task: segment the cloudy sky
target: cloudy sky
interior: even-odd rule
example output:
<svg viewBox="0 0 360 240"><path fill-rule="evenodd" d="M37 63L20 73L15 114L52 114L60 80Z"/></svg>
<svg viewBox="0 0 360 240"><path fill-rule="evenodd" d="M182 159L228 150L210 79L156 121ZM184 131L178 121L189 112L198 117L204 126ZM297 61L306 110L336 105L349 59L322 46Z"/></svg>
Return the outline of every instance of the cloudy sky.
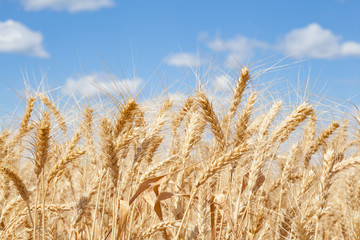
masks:
<svg viewBox="0 0 360 240"><path fill-rule="evenodd" d="M30 87L34 89L45 79L49 89L54 89L62 94L69 94L80 98L97 96L100 88L110 92L116 89L133 93L141 91L144 96L156 95L162 89L167 88L169 92L186 91L196 86L196 79L206 74L206 81L209 86L226 91L233 82L232 78L237 70L231 67L249 64L255 69L272 67L272 71L264 75L263 84L279 78L279 88L309 84L311 94L325 95L331 98L349 100L360 105L360 9L360 2L356 0L345 0L291 1L287 0L221 1L128 1L104 0L0 0L0 115L10 112L18 103L25 89Z"/></svg>

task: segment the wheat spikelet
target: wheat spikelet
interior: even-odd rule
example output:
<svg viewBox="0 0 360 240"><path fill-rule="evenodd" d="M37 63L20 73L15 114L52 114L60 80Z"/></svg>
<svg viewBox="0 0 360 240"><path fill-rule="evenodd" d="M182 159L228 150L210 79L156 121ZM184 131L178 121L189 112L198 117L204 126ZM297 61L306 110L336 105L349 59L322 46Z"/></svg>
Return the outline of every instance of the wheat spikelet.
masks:
<svg viewBox="0 0 360 240"><path fill-rule="evenodd" d="M252 93L248 99L248 100L244 109L239 116L237 121L236 122L235 126L236 126L234 139L235 145L237 145L245 139L247 134L246 133L251 114L252 114L253 108L258 95L256 94L258 93Z"/></svg>
<svg viewBox="0 0 360 240"><path fill-rule="evenodd" d="M320 187L319 191L320 195L320 199L318 205L318 210L316 214L316 227L315 234L314 238L317 239L320 220L323 217L324 213L325 206L329 197L329 191L330 187L332 184L332 178L334 175L332 171L334 166L335 161L334 163L335 158L333 149L328 149L325 154L324 157L323 166L324 164L324 170L320 180Z"/></svg>
<svg viewBox="0 0 360 240"><path fill-rule="evenodd" d="M65 121L63 117L55 106L52 102L48 97L41 93L37 95L41 100L50 110L54 115L58 123L61 130L65 133L66 133L66 125Z"/></svg>
<svg viewBox="0 0 360 240"><path fill-rule="evenodd" d="M184 138L182 142L182 151L181 153L183 160L184 163L188 161L190 154L191 150L194 146L201 138L201 134L203 133L205 126L205 122L201 120L201 115L198 113L193 113L186 128L185 127Z"/></svg>
<svg viewBox="0 0 360 240"><path fill-rule="evenodd" d="M42 195L41 193L42 207L42 216L41 214L42 222L42 238L45 239L46 230L45 227L45 188L44 184L45 180L44 174L45 170L44 171L45 165L49 160L50 138L51 138L50 133L50 129L51 125L49 112L45 112L40 120L37 127L36 140L34 154L35 154L34 159L34 171L36 175L38 183L41 179L41 187ZM39 183L36 190L35 211L35 215L33 223L33 236L36 237L37 228L36 226L37 222L36 218L37 212L37 207L39 192Z"/></svg>
<svg viewBox="0 0 360 240"><path fill-rule="evenodd" d="M31 116L36 98L32 97L28 99L28 101L25 112L20 128L19 133L19 137L23 136L29 129L29 123Z"/></svg>
<svg viewBox="0 0 360 240"><path fill-rule="evenodd" d="M19 194L21 197L25 202L27 206L29 216L33 226L34 224L34 223L31 215L29 197L29 193L28 190L25 185L21 178L14 172L11 170L5 167L0 167L0 172L4 174L8 179L12 181Z"/></svg>
<svg viewBox="0 0 360 240"><path fill-rule="evenodd" d="M244 67L241 71L241 75L234 92L233 98L229 108L229 115L232 116L230 119L233 118L241 101L242 97L243 94L250 78L250 73L248 67Z"/></svg>
<svg viewBox="0 0 360 240"><path fill-rule="evenodd" d="M4 223L5 218L15 209L16 210L15 208L21 204L24 200L21 196L18 197L13 199L7 203L4 207L1 212L0 223Z"/></svg>
<svg viewBox="0 0 360 240"><path fill-rule="evenodd" d="M179 112L174 113L172 117L171 118L171 128L173 136L172 137L171 147L170 151L174 154L178 151L179 151L180 141L178 129L180 126L182 122L185 117L191 110L196 108L196 101L192 95L190 95L186 100L183 107L181 108Z"/></svg>
<svg viewBox="0 0 360 240"><path fill-rule="evenodd" d="M348 170L350 168L355 167L359 165L360 165L360 159L357 157L353 157L349 158L340 162L336 163L333 169L333 173L336 174L341 172L344 171Z"/></svg>
<svg viewBox="0 0 360 240"><path fill-rule="evenodd" d="M5 143L10 135L10 132L7 130L3 130L0 135L0 143L2 147L3 147Z"/></svg>
<svg viewBox="0 0 360 240"><path fill-rule="evenodd" d="M135 127L140 128L144 128L146 126L145 113L143 109L140 108L142 107L138 105L137 110L136 108L135 123L134 122L135 126Z"/></svg>
<svg viewBox="0 0 360 240"><path fill-rule="evenodd" d="M29 194L27 189L24 183L20 177L14 172L8 168L4 167L0 167L0 172L4 175L10 180L12 181L17 190L19 194L26 203L29 203Z"/></svg>
<svg viewBox="0 0 360 240"><path fill-rule="evenodd" d="M116 189L119 174L118 157L117 155L112 126L111 122L105 117L101 119L101 131L102 149L104 156L104 163L103 161L104 166L109 172L112 178L112 182Z"/></svg>
<svg viewBox="0 0 360 240"><path fill-rule="evenodd" d="M88 157L89 155L90 162L94 165L96 165L95 160L95 156L96 156L94 143L93 134L93 109L88 106L90 105L87 105L83 112L83 117L82 130L84 138L86 145L86 150Z"/></svg>
<svg viewBox="0 0 360 240"><path fill-rule="evenodd" d="M340 125L336 122L332 122L328 127L328 128L323 131L310 146L308 151L305 153L304 162L304 166L306 169L309 165L310 160L313 154L314 154L318 151L320 147L326 143L326 139L329 138Z"/></svg>
<svg viewBox="0 0 360 240"><path fill-rule="evenodd" d="M117 120L114 127L114 130L113 135L114 133L114 138L117 138L124 128L126 123L131 122L132 122L136 111L135 111L138 105L137 104L135 99L132 98L127 101L127 102L121 110L121 111Z"/></svg>
<svg viewBox="0 0 360 240"><path fill-rule="evenodd" d="M195 188L199 187L206 182L207 178L208 179L224 167L234 161L237 161L244 153L248 149L246 144L241 144L243 145L238 146L231 150L230 151L219 158L214 160L202 173L202 174L197 181L196 185L195 183Z"/></svg>
<svg viewBox="0 0 360 240"><path fill-rule="evenodd" d="M165 124L167 119L167 113L173 105L173 101L167 98L159 111L158 115L156 116L156 120L152 123L147 134L147 136L153 136L157 135ZM148 138L150 137L146 137L144 138Z"/></svg>
<svg viewBox="0 0 360 240"><path fill-rule="evenodd" d="M194 97L191 94L186 100L183 107L182 108L176 115L172 120L172 125L173 130L176 130L180 125L188 111L193 107L196 102L195 101Z"/></svg>
<svg viewBox="0 0 360 240"><path fill-rule="evenodd" d="M230 122L235 116L239 105L242 99L243 94L250 79L250 73L248 67L244 67L241 71L241 75L239 79L235 88L232 100L230 104L228 113L225 116L223 120L223 125L221 126L224 126L226 130L226 135L228 135L230 130L229 126Z"/></svg>
<svg viewBox="0 0 360 240"><path fill-rule="evenodd" d="M261 123L259 127L259 131L260 135L264 136L268 134L269 129L270 125L274 119L278 114L281 109L282 103L281 101L274 103L268 114L266 114Z"/></svg>
<svg viewBox="0 0 360 240"><path fill-rule="evenodd" d="M8 130L4 130L0 135L0 157L6 157L6 156L8 153L10 148L12 148L12 143L11 144L7 143L10 142L8 139L10 135L10 132ZM14 141L10 141L12 142L13 142Z"/></svg>
<svg viewBox="0 0 360 240"><path fill-rule="evenodd" d="M100 172L96 179L95 178L91 185L91 186L87 193L83 196L80 196L79 200L77 202L75 207L76 209L76 215L73 217L72 222L72 228L74 228L76 224L78 224L84 215L86 210L94 195L97 193L99 185L99 182L101 182L105 174L105 172Z"/></svg>
<svg viewBox="0 0 360 240"><path fill-rule="evenodd" d="M155 153L161 144L164 139L164 136L158 136L154 137L150 145L148 146L149 150L148 150L146 155L145 155L144 159L147 163L151 163L155 154Z"/></svg>
<svg viewBox="0 0 360 240"><path fill-rule="evenodd" d="M81 131L76 131L73 137L69 143L68 146L66 150L68 152L72 152L75 148L79 142L81 138L82 134L81 135Z"/></svg>
<svg viewBox="0 0 360 240"><path fill-rule="evenodd" d="M201 91L197 91L197 99L203 111L203 116L209 124L213 133L216 138L217 142L219 143L221 148L224 148L225 145L224 140L224 135L218 119L213 109L213 108L205 94Z"/></svg>
<svg viewBox="0 0 360 240"><path fill-rule="evenodd" d="M314 110L310 115L306 126L304 131L303 144L307 144L312 142L313 141L314 141L316 133L316 122L317 120L316 115ZM306 145L302 146L305 147L305 146Z"/></svg>
<svg viewBox="0 0 360 240"><path fill-rule="evenodd" d="M158 135L167 121L167 114L166 116L167 111L171 108L173 103L171 100L167 99L166 98L165 102L161 108L154 122L150 125L148 129L149 129L146 133L144 139L140 142L138 147L136 149L133 164L134 171L136 172L137 168L140 163L141 159L142 161L144 157L148 153L149 147L152 143L154 139L158 137Z"/></svg>
<svg viewBox="0 0 360 240"><path fill-rule="evenodd" d="M125 133L119 137L115 144L115 152L119 152L129 145L132 141L137 138L138 134L138 128L137 128L132 129L132 130Z"/></svg>
<svg viewBox="0 0 360 240"><path fill-rule="evenodd" d="M178 226L178 222L176 221L164 221L166 222L161 222L157 224L156 224L151 227L147 229L143 232L142 237L145 238L150 236L157 232L170 227L176 227Z"/></svg>
<svg viewBox="0 0 360 240"><path fill-rule="evenodd" d="M28 100L25 112L18 132L16 136L14 136L12 140L7 140L10 134L7 130L3 131L0 136L0 157L5 157L5 159L8 159L14 157L10 155L14 154L14 151L15 147L24 136L32 129L33 125L29 124L34 105L36 99L32 97ZM21 154L24 148L21 145L20 148L17 154Z"/></svg>
<svg viewBox="0 0 360 240"><path fill-rule="evenodd" d="M278 141L282 143L289 137L290 133L294 131L297 126L306 119L308 115L312 113L313 111L312 107L306 103L302 103L304 104L299 105L291 114L278 125L272 134L272 136L270 140L272 142Z"/></svg>
<svg viewBox="0 0 360 240"><path fill-rule="evenodd" d="M339 162L340 162L344 160L345 158L345 152L352 144L350 141L348 144L348 131L349 123L348 119L345 119L342 124L341 127L332 140L331 145L335 152L336 156L335 155L336 160L334 161Z"/></svg>
<svg viewBox="0 0 360 240"><path fill-rule="evenodd" d="M48 159L48 154L50 146L50 117L48 112L45 112L37 127L35 150L34 162L35 166L34 170L37 176L41 175L40 174L43 170L44 166Z"/></svg>
<svg viewBox="0 0 360 240"><path fill-rule="evenodd" d="M54 165L50 171L47 181L48 186L55 177L59 178L59 177L63 172L67 165L81 156L85 154L85 151L81 149L77 149L66 154L66 156L59 161Z"/></svg>

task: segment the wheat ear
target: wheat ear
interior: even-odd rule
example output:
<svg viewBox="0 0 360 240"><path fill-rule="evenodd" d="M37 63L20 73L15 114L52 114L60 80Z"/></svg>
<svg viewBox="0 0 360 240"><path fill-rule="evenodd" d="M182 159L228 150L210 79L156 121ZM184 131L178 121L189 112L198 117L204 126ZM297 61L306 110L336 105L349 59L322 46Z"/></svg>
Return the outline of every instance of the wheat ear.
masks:
<svg viewBox="0 0 360 240"><path fill-rule="evenodd" d="M86 152L92 165L94 166L96 165L95 158L96 155L95 150L93 135L93 109L88 106L90 105L87 105L87 106L83 112L83 121L82 126L83 134L86 146Z"/></svg>
<svg viewBox="0 0 360 240"><path fill-rule="evenodd" d="M241 71L241 74L234 91L233 97L231 102L230 105L228 113L225 116L222 123L225 130L228 137L230 129L230 124L231 120L235 117L239 104L240 105L242 98L244 92L251 77L250 78L250 73L248 67L244 67Z"/></svg>
<svg viewBox="0 0 360 240"><path fill-rule="evenodd" d="M316 153L319 149L320 147L326 143L326 139L330 137L339 126L340 126L338 122L332 122L328 127L328 128L323 131L310 146L306 154L305 152L304 162L304 166L306 169L309 165L312 155Z"/></svg>
<svg viewBox="0 0 360 240"><path fill-rule="evenodd" d="M220 145L220 146L222 150L225 146L224 139L224 135L221 126L217 117L213 109L213 108L205 94L201 91L198 91L197 95L197 99L202 109L203 116L208 123L209 123L211 130L213 133L217 141Z"/></svg>
<svg viewBox="0 0 360 240"><path fill-rule="evenodd" d="M35 150L35 154L34 158L35 162L35 166L34 170L37 176L43 171L44 166L48 159L48 155L50 144L50 117L48 112L44 112L43 116L38 125L36 137Z"/></svg>
<svg viewBox="0 0 360 240"><path fill-rule="evenodd" d="M116 146L112 129L112 125L109 119L104 117L101 121L101 137L102 149L104 156L104 165L105 167L109 172L111 176L113 184L116 189L119 173L118 158L116 150Z"/></svg>
<svg viewBox="0 0 360 240"><path fill-rule="evenodd" d="M27 206L29 212L29 216L33 225L34 225L34 222L32 218L29 203L29 193L24 183L20 177L14 172L8 168L4 167L0 167L0 171L10 180L12 181L19 194L25 202Z"/></svg>
<svg viewBox="0 0 360 240"><path fill-rule="evenodd" d="M66 133L66 129L67 130L65 121L63 117L53 103L48 97L41 93L38 96L41 100L50 110L54 115L58 123L61 130L65 133Z"/></svg>
<svg viewBox="0 0 360 240"><path fill-rule="evenodd" d="M29 123L33 109L36 98L32 97L28 100L25 112L20 128L19 133L19 137L23 136L29 129Z"/></svg>
<svg viewBox="0 0 360 240"><path fill-rule="evenodd" d="M266 114L261 123L259 127L259 129L260 135L264 136L268 134L269 128L271 124L280 111L282 106L282 102L280 101L274 103L268 114Z"/></svg>
<svg viewBox="0 0 360 240"><path fill-rule="evenodd" d="M294 131L296 127L306 119L308 115L310 115L313 111L312 107L308 104L306 103L302 103L304 104L299 105L296 109L277 126L272 134L272 138L271 136L270 141L271 142L279 141L279 143L283 143L289 137L290 133Z"/></svg>
<svg viewBox="0 0 360 240"><path fill-rule="evenodd" d="M318 210L316 214L316 226L314 238L316 240L318 239L318 232L319 228L320 220L323 217L326 204L329 197L329 190L332 184L332 178L334 175L332 171L334 166L334 152L332 149L328 149L325 154L323 163L324 167L323 173L320 180L320 187L319 191L320 195L320 199L318 205Z"/></svg>
<svg viewBox="0 0 360 240"><path fill-rule="evenodd" d="M136 112L137 106L138 106L135 99L131 98L132 99L129 99L120 112L119 116L115 124L113 134L116 139L123 130L127 122L132 122Z"/></svg>
<svg viewBox="0 0 360 240"><path fill-rule="evenodd" d="M156 224L149 228L145 230L143 234L142 235L143 238L145 238L149 237L155 233L162 230L167 228L170 227L178 227L178 222L176 221L164 221L166 222L161 222L157 224Z"/></svg>
<svg viewBox="0 0 360 240"><path fill-rule="evenodd" d="M248 99L246 105L244 109L239 116L235 124L236 127L235 131L234 138L235 145L237 145L243 141L246 137L246 132L250 118L250 117L252 113L255 102L257 98L257 93L252 93Z"/></svg>

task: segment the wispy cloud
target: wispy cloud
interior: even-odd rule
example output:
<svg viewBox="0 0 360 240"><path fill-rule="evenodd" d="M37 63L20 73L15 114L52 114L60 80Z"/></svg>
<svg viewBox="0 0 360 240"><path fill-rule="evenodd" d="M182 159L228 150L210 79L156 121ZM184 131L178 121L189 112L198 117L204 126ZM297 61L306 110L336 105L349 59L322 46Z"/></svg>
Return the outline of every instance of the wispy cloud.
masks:
<svg viewBox="0 0 360 240"><path fill-rule="evenodd" d="M207 45L212 49L217 51L221 51L228 50L236 52L241 52L248 51L249 47L252 48L256 47L259 48L267 48L269 45L265 42L254 39L251 39L241 35L237 35L233 38L231 38L226 40L222 39L219 37L215 38L215 40L209 41Z"/></svg>
<svg viewBox="0 0 360 240"><path fill-rule="evenodd" d="M225 74L223 74L218 76L213 80L212 85L215 90L228 91L231 89L231 84L232 82L229 76Z"/></svg>
<svg viewBox="0 0 360 240"><path fill-rule="evenodd" d="M111 7L115 5L115 4L114 0L21 0L21 2L24 7L27 11L37 11L45 9L50 9L54 10L59 11L65 10L71 12L87 11L96 10L105 7Z"/></svg>
<svg viewBox="0 0 360 240"><path fill-rule="evenodd" d="M265 49L270 47L270 45L264 41L260 41L256 39L247 38L247 37L241 35L237 35L233 38L227 39L226 40L219 37L217 37L213 40L207 42L207 46L211 49L218 52L222 51L226 51L228 52L239 61L245 61L253 54L255 49L257 48L261 48Z"/></svg>
<svg viewBox="0 0 360 240"><path fill-rule="evenodd" d="M209 40L208 34L203 32L199 35L201 38L211 50L219 52L228 52L229 54L227 58L230 63L234 58L240 62L248 61L259 49L266 49L281 52L289 56L296 58L302 58L307 57L323 59L330 59L355 56L360 58L360 42L352 41L345 41L341 35L334 34L331 30L323 28L322 26L317 23L313 23L301 28L293 29L278 39L277 43L273 44L253 38L249 38L239 34L232 38L226 39L217 36L214 40Z"/></svg>
<svg viewBox="0 0 360 240"><path fill-rule="evenodd" d="M66 94L74 94L78 96L87 97L91 97L100 95L104 94L129 93L135 93L139 89L140 85L143 81L141 78L129 79L115 80L115 77L105 73L100 72L82 76L76 77L71 77L67 79L65 84L62 89L62 92Z"/></svg>
<svg viewBox="0 0 360 240"><path fill-rule="evenodd" d="M336 35L331 31L322 27L318 23L313 23L303 28L295 29L286 34L276 47L288 55L297 58L309 57L316 58L329 59L343 57L356 56L360 56L360 42L348 41L343 41L341 35Z"/></svg>
<svg viewBox="0 0 360 240"><path fill-rule="evenodd" d="M206 45L210 50L218 52L224 52L228 63L233 63L237 61L244 64L257 54L259 50L280 52L288 56L299 59L307 57L322 59L331 59L349 57L360 57L360 42L352 41L345 41L341 35L336 35L330 30L324 28L317 23L313 23L301 28L297 28L290 31L272 43L254 38L249 38L240 34L238 34L231 38L225 39L219 36L211 38L207 32L200 32L198 36L198 40ZM203 59L198 54L189 53L177 53L169 56L164 59L166 64L178 67L189 66L194 67L199 66L208 62ZM222 88L226 85L225 76L220 76L212 84L218 88Z"/></svg>
<svg viewBox="0 0 360 240"><path fill-rule="evenodd" d="M200 56L192 53L177 53L169 56L164 59L164 62L169 65L179 67L197 67L205 63L206 61L200 58Z"/></svg>
<svg viewBox="0 0 360 240"><path fill-rule="evenodd" d="M8 20L4 22L0 22L0 52L9 53L17 53L35 56L42 57L49 57L49 54L45 50L42 45L43 40L43 36L41 32L37 32L32 30L28 28L24 25L22 23L11 20Z"/></svg>

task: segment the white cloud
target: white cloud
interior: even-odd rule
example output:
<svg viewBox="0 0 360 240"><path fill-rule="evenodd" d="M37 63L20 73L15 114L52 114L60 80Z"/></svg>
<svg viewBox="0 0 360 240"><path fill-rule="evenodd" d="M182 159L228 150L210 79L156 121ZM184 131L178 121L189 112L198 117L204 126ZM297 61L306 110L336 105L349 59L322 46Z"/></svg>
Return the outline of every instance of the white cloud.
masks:
<svg viewBox="0 0 360 240"><path fill-rule="evenodd" d="M231 58L235 57L240 62L248 60L249 57L254 53L254 49L257 48L269 48L269 44L265 42L254 39L251 39L241 35L237 35L233 38L231 38L227 40L224 40L219 37L218 37L214 40L208 42L207 44L209 48L215 51L228 51L230 55L229 54L228 60L232 61L231 60Z"/></svg>
<svg viewBox="0 0 360 240"><path fill-rule="evenodd" d="M256 40L257 39L251 39L241 35L238 35L233 38L226 40L224 40L218 37L214 40L208 43L208 46L212 49L216 51L221 51L228 50L236 52L241 51L245 51L251 47L255 47L264 48L268 47L268 44L264 42Z"/></svg>
<svg viewBox="0 0 360 240"><path fill-rule="evenodd" d="M284 38L281 40L277 46L277 48L281 50L286 54L296 58L310 57L317 58L323 58L328 59L340 57L356 56L360 56L360 43L358 42L342 41L342 37L340 35L336 35L329 30L322 28L318 23L313 23L303 28L295 29L286 34Z"/></svg>
<svg viewBox="0 0 360 240"><path fill-rule="evenodd" d="M349 42L344 42L341 46L341 53L345 56L360 56L360 43L356 42L348 41Z"/></svg>
<svg viewBox="0 0 360 240"><path fill-rule="evenodd" d="M168 94L169 99L170 99L175 102L180 102L185 100L187 96L185 94L181 93L172 92Z"/></svg>
<svg viewBox="0 0 360 240"><path fill-rule="evenodd" d="M217 76L212 83L213 88L217 90L228 91L232 88L231 87L232 82L229 76L224 74L223 75Z"/></svg>
<svg viewBox="0 0 360 240"><path fill-rule="evenodd" d="M239 34L232 38L224 39L218 36L214 38L210 38L208 32L200 32L198 35L198 41L205 43L209 49L218 52L225 52L228 63L237 65L237 62L244 64L248 61L255 55L257 50L263 50L280 51L289 56L296 58L312 57L313 58L330 59L344 57L349 57L353 56L360 57L360 42L352 41L344 41L341 35L335 35L331 30L325 29L315 22L302 28L292 30L279 39L276 44L271 44L267 42L258 40L254 38L249 38ZM165 58L164 62L170 65L179 67L188 66L192 67L199 66L208 62L198 55L191 53L177 53ZM219 79L215 79L214 83L218 88L222 88L226 84L224 76L220 76Z"/></svg>
<svg viewBox="0 0 360 240"><path fill-rule="evenodd" d="M111 7L115 5L115 4L114 0L21 0L21 2L27 11L36 11L46 9L50 9L58 11L65 10L72 12L95 10L99 9L103 7Z"/></svg>
<svg viewBox="0 0 360 240"><path fill-rule="evenodd" d="M62 89L63 93L68 94L74 94L79 96L88 97L105 94L128 93L134 93L138 90L140 85L144 81L140 78L119 80L115 80L115 77L105 73L95 73L88 75L82 76L75 78L71 77L67 79L65 84Z"/></svg>
<svg viewBox="0 0 360 240"><path fill-rule="evenodd" d="M199 33L197 37L198 40L201 41L206 41L207 40L209 36L208 32L204 31L203 31Z"/></svg>
<svg viewBox="0 0 360 240"><path fill-rule="evenodd" d="M34 31L28 28L24 25L22 23L11 20L8 20L4 22L0 22L0 52L11 53L18 53L42 57L49 57L49 55L44 49L42 45L43 39L42 33Z"/></svg>
<svg viewBox="0 0 360 240"><path fill-rule="evenodd" d="M190 53L176 53L178 54L173 54L169 56L164 59L164 62L169 65L179 67L185 67L183 66L190 67L197 67L205 63L205 61L204 60L200 58L200 56Z"/></svg>

